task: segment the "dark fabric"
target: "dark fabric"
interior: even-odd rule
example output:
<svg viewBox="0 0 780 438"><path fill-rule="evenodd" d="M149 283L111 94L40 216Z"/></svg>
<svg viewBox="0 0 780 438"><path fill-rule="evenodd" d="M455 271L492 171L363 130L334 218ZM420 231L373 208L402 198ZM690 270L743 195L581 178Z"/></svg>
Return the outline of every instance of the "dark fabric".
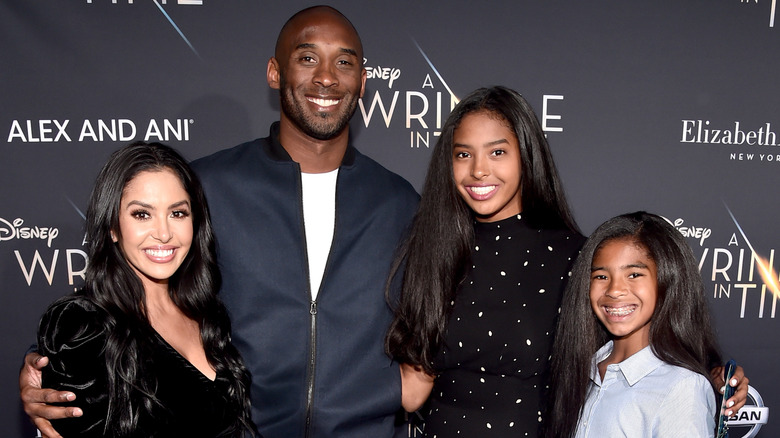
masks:
<svg viewBox="0 0 780 438"><path fill-rule="evenodd" d="M107 336L105 313L83 297L70 296L53 304L42 317L39 328L38 345L40 354L50 357L50 365L43 369L43 387L71 391L77 395L76 401L64 404L82 407L84 413L83 417L53 421L53 427L65 437L91 437L116 436L112 431L104 432L108 406L107 364L104 352ZM216 437L233 421L226 415L228 382L219 376L212 382L153 331L144 348L150 354L142 359L148 372L146 378L156 379L157 387L155 394L162 404L155 409L153 415L145 414L140 417L135 437L172 437L177 436Z"/></svg>
<svg viewBox="0 0 780 438"><path fill-rule="evenodd" d="M224 282L221 297L230 311L235 342L251 372L253 418L265 438L303 437L306 432L308 378L314 378L309 429L311 437L391 437L395 413L400 407L400 377L398 366L384 354L383 339L392 315L382 292L397 244L415 212L418 196L407 182L349 146L339 171L336 192L335 232L316 304L315 336L311 337L312 307L302 208L300 168L278 143L278 124L273 124L270 136L224 150L193 162L206 190L219 247L218 254ZM312 346L316 349L313 364L309 359Z"/></svg>
<svg viewBox="0 0 780 438"><path fill-rule="evenodd" d="M579 234L562 230L540 230L529 227L523 219L514 216L501 221L475 224L475 247L472 251L472 267L457 293L445 340L446 345L437 356L434 364L439 374L433 389L425 429L426 436L449 437L510 437L537 436L542 407L540 401L545 382L555 323L568 272L584 240Z"/></svg>

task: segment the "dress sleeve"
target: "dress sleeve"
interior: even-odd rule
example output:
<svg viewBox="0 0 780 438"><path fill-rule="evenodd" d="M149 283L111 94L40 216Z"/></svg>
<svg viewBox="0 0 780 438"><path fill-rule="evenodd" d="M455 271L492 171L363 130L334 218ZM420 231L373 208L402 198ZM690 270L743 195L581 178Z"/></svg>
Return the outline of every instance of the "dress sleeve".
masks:
<svg viewBox="0 0 780 438"><path fill-rule="evenodd" d="M76 401L58 404L64 406L78 406L83 410L84 416L77 418L57 420L52 421L53 426L65 438L73 436L86 437L104 437L104 427L108 409L107 370L104 352L106 337L103 313L86 299L77 297L68 297L52 304L41 319L38 332L38 345L39 353L49 358L50 364L43 369L42 376L43 387L71 391L76 394Z"/></svg>
<svg viewBox="0 0 780 438"><path fill-rule="evenodd" d="M707 438L714 437L716 404L714 391L709 381L702 375L692 372L691 375L679 381L675 382L673 386L669 388L669 394L662 403L656 422L654 437L663 437L678 436L682 437Z"/></svg>

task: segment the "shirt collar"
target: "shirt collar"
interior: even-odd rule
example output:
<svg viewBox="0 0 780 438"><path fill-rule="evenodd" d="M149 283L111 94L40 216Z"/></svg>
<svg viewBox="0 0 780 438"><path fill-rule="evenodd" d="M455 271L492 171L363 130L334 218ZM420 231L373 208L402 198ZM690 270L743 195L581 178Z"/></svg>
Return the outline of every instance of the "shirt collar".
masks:
<svg viewBox="0 0 780 438"><path fill-rule="evenodd" d="M269 156L276 161L292 161L291 157L279 142L280 121L276 121L271 126L269 136L270 142L267 143L266 150ZM356 157L356 149L350 145L348 146L341 164L343 166L349 166L353 165Z"/></svg>
<svg viewBox="0 0 780 438"><path fill-rule="evenodd" d="M632 386L656 369L665 363L656 356L652 349L649 345L618 364L619 369L630 386ZM613 346L613 341L609 341L596 352L593 357L591 372L591 378L595 383L600 384L601 380L598 374L598 364L605 359L611 353Z"/></svg>

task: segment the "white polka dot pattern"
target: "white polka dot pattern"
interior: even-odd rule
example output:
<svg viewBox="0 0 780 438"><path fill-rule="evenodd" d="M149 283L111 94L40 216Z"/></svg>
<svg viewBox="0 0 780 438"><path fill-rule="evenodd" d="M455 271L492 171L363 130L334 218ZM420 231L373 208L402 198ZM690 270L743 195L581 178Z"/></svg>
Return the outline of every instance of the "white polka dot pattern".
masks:
<svg viewBox="0 0 780 438"><path fill-rule="evenodd" d="M446 336L446 345L438 354L434 364L439 374L433 391L425 427L426 436L504 437L537 436L540 420L540 392L545 383L543 377L547 367L554 326L567 273L584 239L571 231L533 229L519 216L496 222L475 224L475 244L468 278L462 282L454 302Z"/></svg>

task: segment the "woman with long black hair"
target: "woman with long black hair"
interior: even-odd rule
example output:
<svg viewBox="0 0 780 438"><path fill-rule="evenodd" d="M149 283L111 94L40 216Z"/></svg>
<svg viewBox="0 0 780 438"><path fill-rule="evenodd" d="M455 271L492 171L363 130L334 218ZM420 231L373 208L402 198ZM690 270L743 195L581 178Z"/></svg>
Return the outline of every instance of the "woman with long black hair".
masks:
<svg viewBox="0 0 780 438"><path fill-rule="evenodd" d="M230 342L230 324L226 310L216 295L221 281L215 257L215 242L202 186L184 159L171 148L161 144L134 143L116 151L101 170L92 192L86 216L87 251L89 258L84 289L52 303L40 322L38 338L39 353L48 357L51 364L43 369L43 387L75 392L83 417L53 421L53 426L65 437L169 437L173 436L240 437L254 430L250 417L248 392L251 379L237 351Z"/></svg>
<svg viewBox="0 0 780 438"><path fill-rule="evenodd" d="M386 344L388 353L401 363L405 410L415 411L431 395L425 423L425 436L536 436L542 409L541 399L555 321L568 270L584 240L573 218L547 142L537 118L527 101L518 93L503 86L476 90L454 107L433 152L418 211L409 235L397 258L392 274L402 276L402 293Z"/></svg>

